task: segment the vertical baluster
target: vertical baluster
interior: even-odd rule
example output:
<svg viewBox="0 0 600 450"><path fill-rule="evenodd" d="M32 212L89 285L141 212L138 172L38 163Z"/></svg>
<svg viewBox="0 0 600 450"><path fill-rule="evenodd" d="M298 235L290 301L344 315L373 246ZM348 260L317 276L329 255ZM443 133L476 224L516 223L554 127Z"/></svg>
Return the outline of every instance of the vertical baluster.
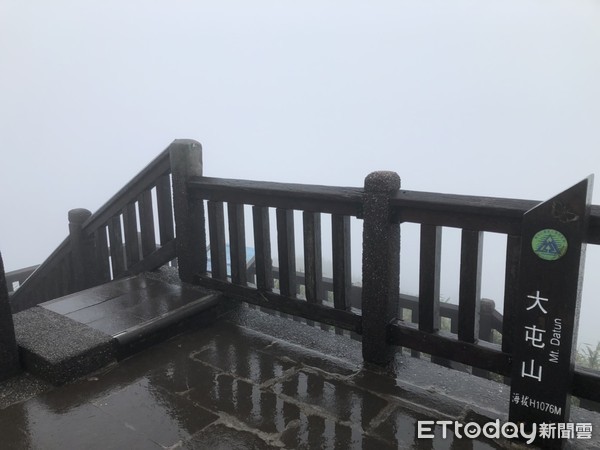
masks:
<svg viewBox="0 0 600 450"><path fill-rule="evenodd" d="M520 258L521 236L507 235L507 242L505 280L504 305L503 313L502 336L502 351L511 354L513 350L514 330L514 307L517 301L518 295L518 279Z"/></svg>
<svg viewBox="0 0 600 450"><path fill-rule="evenodd" d="M466 230L462 230L461 249L460 281L459 294L458 338L463 341L470 342L476 342L479 332L480 293L481 279L481 271L482 249L483 233L479 231Z"/></svg>
<svg viewBox="0 0 600 450"><path fill-rule="evenodd" d="M211 258L211 270L212 278L223 280L227 280L227 271L226 252L224 219L223 202L208 201L207 206L209 226L210 252Z"/></svg>
<svg viewBox="0 0 600 450"><path fill-rule="evenodd" d="M322 260L321 223L321 214L307 211L303 211L303 218L304 255L305 271L305 286L306 298L309 303L315 303L320 304L323 297Z"/></svg>
<svg viewBox="0 0 600 450"><path fill-rule="evenodd" d="M334 215L332 217L332 235L333 249L332 253L333 261L333 282L334 304L336 309L348 310L350 306L349 307L351 280L350 247L350 218L347 216Z"/></svg>
<svg viewBox="0 0 600 450"><path fill-rule="evenodd" d="M411 308L409 308L410 313L411 317L411 323L420 324L420 319L419 315L420 303L421 299L419 298L417 304L413 304ZM411 356L415 358L420 358L422 353L416 350L412 349L409 351L411 352Z"/></svg>
<svg viewBox="0 0 600 450"><path fill-rule="evenodd" d="M257 288L263 290L272 290L273 286L273 277L270 240L269 221L269 213L267 207L253 206L253 224L254 232L255 252L256 270Z"/></svg>
<svg viewBox="0 0 600 450"><path fill-rule="evenodd" d="M80 290L80 286L74 286L74 281L71 276L73 272L73 263L71 258L65 257L59 264L57 270L59 280L60 287L60 291L57 296L57 297L65 295Z"/></svg>
<svg viewBox="0 0 600 450"><path fill-rule="evenodd" d="M49 299L59 298L62 294L62 282L63 282L62 278L61 269L62 269L61 265L57 265L51 270L49 278L49 282L52 287L50 290L51 294L48 298ZM66 275L69 277L69 274Z"/></svg>
<svg viewBox="0 0 600 450"><path fill-rule="evenodd" d="M126 254L126 263L128 269L140 260L140 255L138 237L137 219L135 203L130 203L125 208L123 217L124 223L125 242Z"/></svg>
<svg viewBox="0 0 600 450"><path fill-rule="evenodd" d="M96 257L98 262L97 266L97 284L101 284L110 280L110 270L109 251L107 237L107 230L105 225L97 229L94 234L96 253Z"/></svg>
<svg viewBox="0 0 600 450"><path fill-rule="evenodd" d="M440 325L439 305L440 291L440 268L441 246L441 237L442 229L438 226L421 224L420 261L419 284L419 301L418 316L419 330L432 333L438 330Z"/></svg>
<svg viewBox="0 0 600 450"><path fill-rule="evenodd" d="M233 284L247 285L246 256L245 227L244 204L228 203L228 220L230 243L231 267L231 276Z"/></svg>
<svg viewBox="0 0 600 450"><path fill-rule="evenodd" d="M112 264L113 279L119 278L125 269L125 264L123 250L123 243L120 216L115 216L110 219L108 227L110 247L110 253Z"/></svg>
<svg viewBox="0 0 600 450"><path fill-rule="evenodd" d="M146 257L156 250L156 244L152 198L151 190L146 190L139 196L138 201L141 233L142 247L142 253L144 258Z"/></svg>
<svg viewBox="0 0 600 450"><path fill-rule="evenodd" d="M173 211L171 185L169 175L167 174L159 177L156 186L157 204L159 231L160 245L163 246L168 242L174 239Z"/></svg>
<svg viewBox="0 0 600 450"><path fill-rule="evenodd" d="M293 210L277 208L276 212L279 266L280 293L284 296L296 298L297 289L294 232L294 223Z"/></svg>

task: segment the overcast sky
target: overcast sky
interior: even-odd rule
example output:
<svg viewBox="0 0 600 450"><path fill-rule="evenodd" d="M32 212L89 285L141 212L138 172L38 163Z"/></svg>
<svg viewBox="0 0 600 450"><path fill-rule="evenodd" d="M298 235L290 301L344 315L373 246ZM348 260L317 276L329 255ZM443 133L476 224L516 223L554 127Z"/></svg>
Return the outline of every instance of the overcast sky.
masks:
<svg viewBox="0 0 600 450"><path fill-rule="evenodd" d="M67 210L82 206L94 211L175 138L194 138L203 144L206 176L359 186L370 171L384 169L399 172L404 189L536 199L547 199L600 168L600 4L597 0L399 1L381 2L333 1L76 1L2 0L0 8L0 148L2 153L0 245L7 271L41 262L67 234ZM584 305L598 303L600 285L588 276ZM587 273L600 269L600 252L591 248ZM501 279L494 266L485 273L490 285ZM488 295L498 296L496 287Z"/></svg>

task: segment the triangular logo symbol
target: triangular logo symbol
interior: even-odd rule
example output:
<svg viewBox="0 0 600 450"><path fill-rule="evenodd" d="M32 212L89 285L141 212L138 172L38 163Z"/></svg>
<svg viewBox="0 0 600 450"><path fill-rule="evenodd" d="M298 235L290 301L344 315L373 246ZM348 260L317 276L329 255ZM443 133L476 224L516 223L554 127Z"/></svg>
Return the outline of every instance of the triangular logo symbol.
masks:
<svg viewBox="0 0 600 450"><path fill-rule="evenodd" d="M541 243L536 250L540 252L552 255L560 255L561 251L559 245L552 236L548 235Z"/></svg>

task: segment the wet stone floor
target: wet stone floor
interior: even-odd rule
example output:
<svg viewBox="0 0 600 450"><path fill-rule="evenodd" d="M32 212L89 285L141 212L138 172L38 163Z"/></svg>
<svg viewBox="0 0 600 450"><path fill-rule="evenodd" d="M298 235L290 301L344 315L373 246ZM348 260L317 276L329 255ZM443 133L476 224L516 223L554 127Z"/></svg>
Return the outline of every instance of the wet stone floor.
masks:
<svg viewBox="0 0 600 450"><path fill-rule="evenodd" d="M442 420L409 408L401 399L379 391L378 374L368 374L359 366L317 353L227 321L223 321L205 329L180 336L149 349L103 371L71 384L49 390L28 400L0 409L0 449L363 449L482 449L499 448L495 443L481 440L442 439L438 430L434 439L417 440L417 420Z"/></svg>

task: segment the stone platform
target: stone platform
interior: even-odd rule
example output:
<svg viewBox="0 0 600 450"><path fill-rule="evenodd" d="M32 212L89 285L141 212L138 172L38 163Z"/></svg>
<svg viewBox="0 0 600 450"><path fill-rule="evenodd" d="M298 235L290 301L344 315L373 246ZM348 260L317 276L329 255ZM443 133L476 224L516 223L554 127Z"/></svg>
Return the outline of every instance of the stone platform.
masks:
<svg viewBox="0 0 600 450"><path fill-rule="evenodd" d="M178 285L159 273L125 281L131 290L99 301L93 296L70 296L48 303L17 319L21 349L36 348L51 367L0 384L0 434L3 449L281 449L470 449L531 448L521 444L485 439L462 439L450 432L444 439L438 426L433 439L418 439L417 420L456 420L483 424L498 419L506 422L510 394L507 386L398 353L394 366L388 371L363 366L360 342L327 327L323 328L216 296L212 293ZM600 420L598 414L573 407L570 421L592 423L594 432L591 440L569 442L569 448L600 448ZM38 378L57 380L46 375L61 364L70 367L66 377L58 379L61 384L77 376L76 381L56 387ZM33 340L26 341L21 330L28 327ZM146 305L150 291L157 304ZM104 292L118 293L118 287L109 289ZM144 317L149 309L156 313ZM82 363L86 358L95 364Z"/></svg>
<svg viewBox="0 0 600 450"><path fill-rule="evenodd" d="M418 386L399 383L387 374L364 369L360 362L360 344L343 336L246 308L242 307L211 326L176 337L70 384L48 390L26 401L11 405L0 411L0 434L5 449L177 449L330 449L464 448L487 449L502 448L498 443L482 440L466 441L438 436L433 440L419 440L416 436L416 421L422 419L440 420L444 418L476 416L477 412L460 403ZM296 336L293 340L284 340L282 333Z"/></svg>

